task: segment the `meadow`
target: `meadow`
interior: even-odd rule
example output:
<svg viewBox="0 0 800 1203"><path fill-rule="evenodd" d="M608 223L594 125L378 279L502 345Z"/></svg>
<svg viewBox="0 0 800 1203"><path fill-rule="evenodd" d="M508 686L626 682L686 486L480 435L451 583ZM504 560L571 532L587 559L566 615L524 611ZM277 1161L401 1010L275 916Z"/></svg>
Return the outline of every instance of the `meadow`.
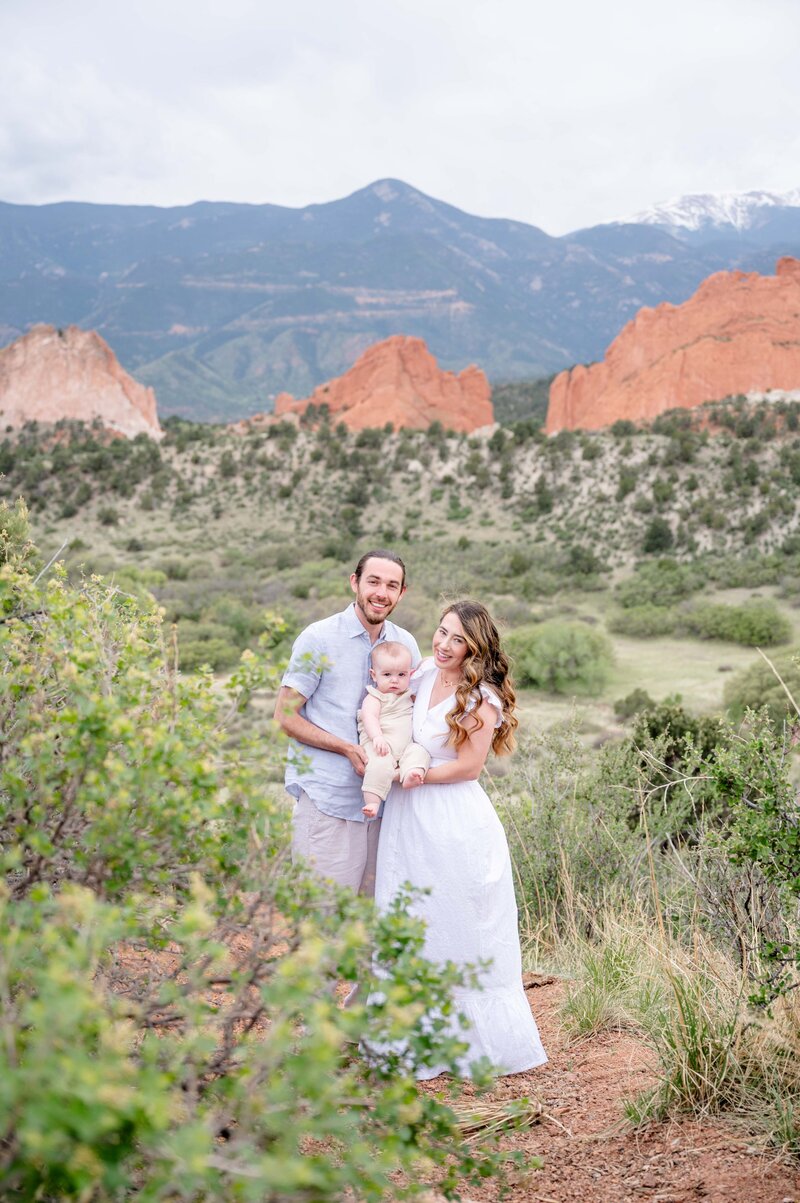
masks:
<svg viewBox="0 0 800 1203"><path fill-rule="evenodd" d="M347 605L351 567L366 547L389 545L407 560L411 585L396 614L426 648L443 599L471 594L496 613L512 656L521 709L520 747L511 760L492 763L486 779L512 845L526 969L556 978L555 1015L565 1050L623 1033L651 1056L649 1085L620 1099L617 1118L634 1141L668 1121L725 1122L788 1164L800 1154L797 991L798 833L793 752L800 589L800 440L796 407L728 401L695 417L670 413L644 432L620 422L608 432L545 437L532 417L468 438L435 427L415 433L282 423L236 431L171 420L163 443L110 441L86 428L29 429L0 443L4 661L0 847L4 856L5 1042L6 1119L0 1180L26 1198L387 1198L429 1187L491 1199L501 1179L522 1198L540 1139L519 1094L543 1089L532 1076L509 1098L494 1090L499 1146L487 1119L465 1143L463 1101L415 1088L396 1062L371 1077L345 1050L366 1024L376 1040L408 1038L419 1061L454 1054L412 1022L453 984L421 960L419 934L399 910L384 919L287 871L280 743L270 722L272 696L293 636L305 623ZM361 971L377 945L393 981L392 1005L351 1015L336 1008L330 985ZM63 1068L84 1126L59 1121L43 1146L33 1134ZM596 1196L589 1165L580 1193ZM104 1075L115 1088L92 1103ZM272 1102L247 1113L254 1092ZM52 959L38 957L44 931Z"/></svg>

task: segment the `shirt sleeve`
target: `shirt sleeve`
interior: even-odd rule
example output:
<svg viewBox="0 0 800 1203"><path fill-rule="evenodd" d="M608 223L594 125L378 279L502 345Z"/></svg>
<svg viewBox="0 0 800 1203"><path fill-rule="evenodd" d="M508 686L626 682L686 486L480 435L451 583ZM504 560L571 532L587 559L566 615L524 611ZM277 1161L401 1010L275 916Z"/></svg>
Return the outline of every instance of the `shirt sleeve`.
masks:
<svg viewBox="0 0 800 1203"><path fill-rule="evenodd" d="M325 664L324 659L313 633L310 629L305 629L297 638L293 646L289 663L280 684L295 690L306 699L314 693L319 684Z"/></svg>

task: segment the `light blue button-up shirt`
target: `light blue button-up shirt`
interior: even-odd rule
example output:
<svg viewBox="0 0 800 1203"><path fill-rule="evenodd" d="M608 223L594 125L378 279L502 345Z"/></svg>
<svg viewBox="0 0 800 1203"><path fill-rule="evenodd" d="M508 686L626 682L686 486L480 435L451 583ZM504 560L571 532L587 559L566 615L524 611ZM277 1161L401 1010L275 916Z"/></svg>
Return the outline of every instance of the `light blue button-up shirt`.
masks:
<svg viewBox="0 0 800 1203"><path fill-rule="evenodd" d="M357 714L369 682L370 655L373 645L352 604L343 612L311 624L296 639L282 684L299 692L306 700L298 713L315 725L353 744L358 744ZM339 818L363 822L361 781L346 756L291 741L286 767L286 789L296 798L304 790L321 812ZM420 662L420 654L416 641L410 633L387 620L376 643L398 640L411 650L413 668Z"/></svg>

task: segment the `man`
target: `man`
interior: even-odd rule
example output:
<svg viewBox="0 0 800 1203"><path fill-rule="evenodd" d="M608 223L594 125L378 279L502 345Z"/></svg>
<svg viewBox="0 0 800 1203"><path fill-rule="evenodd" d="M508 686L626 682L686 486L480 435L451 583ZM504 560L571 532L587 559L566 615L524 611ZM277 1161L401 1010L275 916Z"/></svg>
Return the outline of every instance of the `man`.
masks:
<svg viewBox="0 0 800 1203"><path fill-rule="evenodd" d="M421 657L414 636L387 620L406 590L405 566L397 554L377 549L362 556L349 580L356 600L341 613L311 624L297 637L277 700L274 716L284 732L304 747L291 747L286 770L286 789L296 800L293 818L292 856L314 865L320 875L373 897L380 820L365 821L361 784L367 755L358 742L356 715L369 681L370 654L377 642L399 641L409 647L415 668Z"/></svg>

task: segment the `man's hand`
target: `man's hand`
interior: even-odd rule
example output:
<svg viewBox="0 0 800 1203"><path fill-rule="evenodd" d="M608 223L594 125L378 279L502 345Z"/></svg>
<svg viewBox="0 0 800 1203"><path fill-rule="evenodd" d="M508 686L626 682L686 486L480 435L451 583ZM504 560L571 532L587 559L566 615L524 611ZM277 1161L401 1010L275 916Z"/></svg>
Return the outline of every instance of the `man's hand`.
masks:
<svg viewBox="0 0 800 1203"><path fill-rule="evenodd" d="M298 713L307 699L289 687L283 685L279 691L275 708L275 719L284 733L301 743L346 757L359 777L363 777L368 754L357 744L353 744L317 726Z"/></svg>
<svg viewBox="0 0 800 1203"><path fill-rule="evenodd" d="M366 751L361 745L357 744L346 745L345 754L359 777L363 777L368 758Z"/></svg>
<svg viewBox="0 0 800 1203"><path fill-rule="evenodd" d="M388 755L391 750L387 741L382 737L373 741L373 746L377 755L382 757Z"/></svg>

